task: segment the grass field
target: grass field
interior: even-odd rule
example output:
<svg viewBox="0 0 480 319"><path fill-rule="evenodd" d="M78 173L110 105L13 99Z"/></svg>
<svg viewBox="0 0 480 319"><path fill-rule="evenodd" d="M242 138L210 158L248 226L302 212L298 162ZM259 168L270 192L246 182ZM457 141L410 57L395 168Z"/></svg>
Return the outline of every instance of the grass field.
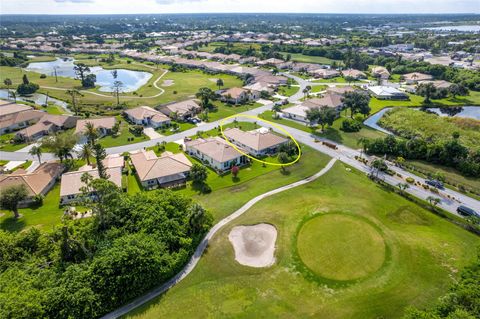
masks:
<svg viewBox="0 0 480 319"><path fill-rule="evenodd" d="M420 136L427 140L438 141L442 141L451 139L453 133L456 132L460 133L459 141L467 147L474 149L480 149L479 141L480 139L480 121L472 119L451 117L441 117L435 114L431 114L416 110L405 108L395 108L387 112L379 121L379 125L403 137L408 138L415 136Z"/></svg>
<svg viewBox="0 0 480 319"><path fill-rule="evenodd" d="M326 281L326 283L335 282L343 283L362 279L380 269L386 260L386 247L383 237L376 228L357 216L336 213L316 216L307 220L300 229L296 238L296 248L299 259L303 264L317 279Z"/></svg>
<svg viewBox="0 0 480 319"><path fill-rule="evenodd" d="M477 246L480 242L478 237L424 210L395 194L384 190L372 182L363 174L354 170L348 172L342 163L337 163L330 172L314 182L276 195L258 203L245 214L221 230L209 243L209 247L194 271L185 279L162 296L132 312L127 318L271 318L400 318L406 306L426 307L446 292L458 270L475 259ZM311 278L299 267L294 250L296 233L303 220L310 214L339 212L364 219L379 229L387 246L391 251L386 264L363 280L345 287L320 284ZM227 238L230 231L235 225L250 225L264 222L274 225L278 231L275 254L276 264L268 268L248 268L235 262L233 249ZM329 230L336 234L336 241L348 237L342 224L330 223ZM360 252L367 262L373 252L362 244ZM319 241L318 245L327 245Z"/></svg>
<svg viewBox="0 0 480 319"><path fill-rule="evenodd" d="M310 56L299 53L294 53L280 52L285 58L289 53L291 56L291 61L302 62L306 63L327 64L329 65L333 63L333 61L335 61L338 63L342 61L338 60L334 60L324 57L318 56Z"/></svg>

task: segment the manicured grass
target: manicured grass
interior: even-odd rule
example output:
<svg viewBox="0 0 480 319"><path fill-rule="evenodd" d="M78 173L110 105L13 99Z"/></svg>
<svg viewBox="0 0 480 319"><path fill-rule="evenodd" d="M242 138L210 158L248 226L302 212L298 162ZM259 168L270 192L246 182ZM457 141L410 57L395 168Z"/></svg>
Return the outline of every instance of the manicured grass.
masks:
<svg viewBox="0 0 480 319"><path fill-rule="evenodd" d="M20 231L33 226L42 228L46 230L51 230L56 225L60 223L63 211L59 208L60 194L60 184L56 184L44 198L42 206L33 208L23 208L19 209L19 213L24 216L17 220L13 219L13 213L9 211L1 210L0 213L5 215L0 217L0 229L11 231Z"/></svg>
<svg viewBox="0 0 480 319"><path fill-rule="evenodd" d="M341 76L338 77L337 77L326 79L317 79L312 81L312 82L317 83L346 83L346 79ZM352 85L356 85L354 84L358 82L352 82Z"/></svg>
<svg viewBox="0 0 480 319"><path fill-rule="evenodd" d="M325 85L315 85L317 86L312 86L311 93L315 93L323 91L327 89L327 86Z"/></svg>
<svg viewBox="0 0 480 319"><path fill-rule="evenodd" d="M278 94L280 95L289 97L295 94L299 91L300 87L298 86L293 86L293 85L289 87L285 85L284 86L280 86L278 90Z"/></svg>
<svg viewBox="0 0 480 319"><path fill-rule="evenodd" d="M9 151L11 152L16 151L28 145L25 143L11 143L11 141L14 137L16 133L8 133L0 136L0 150L5 151Z"/></svg>
<svg viewBox="0 0 480 319"><path fill-rule="evenodd" d="M133 134L129 131L129 124L122 118L118 117L117 120L121 120L120 129L118 136L108 135L100 139L99 138L99 143L105 148L115 147L118 146L136 143L148 140L149 139L146 135L137 136Z"/></svg>
<svg viewBox="0 0 480 319"><path fill-rule="evenodd" d="M331 65L334 62L332 61L341 62L340 60L333 60L325 57L317 56L310 56L299 53L298 53L279 52L285 57L289 54L291 55L291 59L292 61L308 63L325 64Z"/></svg>
<svg viewBox="0 0 480 319"><path fill-rule="evenodd" d="M174 129L171 127L162 128L158 128L157 131L162 135L166 136L176 134L183 131L190 129L195 127L195 124L190 123L186 122L176 122L172 121L172 123L176 123L178 126L176 130L172 130Z"/></svg>
<svg viewBox="0 0 480 319"><path fill-rule="evenodd" d="M443 141L451 139L454 132L460 133L459 141L467 147L475 149L480 149L479 141L480 139L480 121L472 119L451 117L441 117L437 115L406 108L395 108L387 112L379 121L379 125L403 137L408 138L415 136L420 136L427 140L439 141Z"/></svg>
<svg viewBox="0 0 480 319"><path fill-rule="evenodd" d="M438 217L395 194L384 190L372 182L363 174L354 170L346 172L346 166L337 162L330 172L312 183L272 196L256 204L245 214L225 227L209 241L209 247L193 272L165 294L132 312L127 318L205 318L209 317L238 318L401 318L407 306L427 307L448 290L459 269L472 262L477 257L475 248L480 242L478 237ZM306 216L317 212L326 213L341 212L363 218L380 229L391 253L388 263L364 280L350 285L346 288L319 284L300 269L294 252L295 238L298 228ZM253 268L242 266L235 261L233 249L228 239L229 232L235 225L250 225L258 223L270 223L278 229L275 253L276 263L270 268ZM409 214L419 218L397 218L400 207L402 215ZM239 195L231 192L229 196L219 197L226 201ZM360 246L360 253L369 251L370 247ZM340 241L346 235L339 232L335 239Z"/></svg>
<svg viewBox="0 0 480 319"><path fill-rule="evenodd" d="M382 235L369 223L357 217L337 213L319 215L310 219L301 227L296 240L296 246L299 257L302 262L314 275L336 281L350 281L360 279L374 273L383 265L386 255L386 247Z"/></svg>
<svg viewBox="0 0 480 319"><path fill-rule="evenodd" d="M262 106L261 104L257 103L252 103L241 105L233 105L221 102L222 101L217 101L213 102L217 109L208 113L208 121L213 122L227 117L253 109Z"/></svg>

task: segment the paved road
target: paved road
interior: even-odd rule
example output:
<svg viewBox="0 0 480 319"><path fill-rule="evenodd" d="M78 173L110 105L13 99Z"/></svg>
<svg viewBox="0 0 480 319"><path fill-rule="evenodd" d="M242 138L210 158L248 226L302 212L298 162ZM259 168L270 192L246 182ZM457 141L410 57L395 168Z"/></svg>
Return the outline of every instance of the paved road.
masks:
<svg viewBox="0 0 480 319"><path fill-rule="evenodd" d="M325 139L320 139L310 133L306 132L284 125L278 125L288 132L298 141L332 157L337 158L343 162L365 173L369 173L371 168L356 160L354 156L361 156L360 152L342 145L338 145L338 149L334 150L320 143L316 142L317 140L332 142ZM456 214L456 208L462 204L474 209L480 212L480 201L474 199L458 192L448 189L441 191L438 196L418 186L410 185L406 192L425 200L430 196L439 197L441 200L439 206L451 213ZM158 143L164 142L174 142L182 139L185 137L194 135L199 131L206 131L219 127L220 121L216 121L172 135L133 144L109 148L106 150L108 154L115 154L133 151L143 148L154 146ZM25 152L8 152L0 151L0 159L5 160L13 160L17 161L26 160L35 160L32 156ZM297 101L303 97L302 89L310 82L289 74L284 74L295 79L299 84L301 89L294 96L290 97L290 101ZM239 114L239 118L242 115L257 115L271 109L273 104L269 104ZM392 165L388 165L391 169L405 177L409 176L419 181L424 181L424 179ZM405 181L397 177L384 174L380 176L388 183L394 186ZM51 160L56 158L51 154L43 154L43 160ZM266 123L262 123L263 126L270 127L275 130L276 128ZM241 121L255 121L252 119L246 118L242 118ZM228 119L225 123L233 122L234 119Z"/></svg>
<svg viewBox="0 0 480 319"><path fill-rule="evenodd" d="M193 255L186 266L178 273L168 281L159 287L116 310L102 317L102 319L110 319L117 318L126 314L136 308L165 292L182 280L192 272L198 263L213 236L223 227L243 214L258 202L270 196L308 183L320 177L330 170L337 160L334 158L322 169L314 175L304 179L282 187L278 188L257 196L249 201L240 208L214 225L197 247Z"/></svg>

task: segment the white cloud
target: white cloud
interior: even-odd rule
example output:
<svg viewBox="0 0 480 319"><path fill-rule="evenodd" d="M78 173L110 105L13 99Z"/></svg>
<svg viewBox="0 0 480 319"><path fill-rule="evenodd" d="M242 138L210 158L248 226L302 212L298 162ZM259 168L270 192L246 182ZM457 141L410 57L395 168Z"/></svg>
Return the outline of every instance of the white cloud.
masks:
<svg viewBox="0 0 480 319"><path fill-rule="evenodd" d="M297 0L293 1L285 0L132 0L11 0L1 0L1 13L6 14L24 13L33 14L97 14L130 13L194 13L217 12L258 12L309 13L413 13L417 14L424 13L480 13L480 0L474 0Z"/></svg>

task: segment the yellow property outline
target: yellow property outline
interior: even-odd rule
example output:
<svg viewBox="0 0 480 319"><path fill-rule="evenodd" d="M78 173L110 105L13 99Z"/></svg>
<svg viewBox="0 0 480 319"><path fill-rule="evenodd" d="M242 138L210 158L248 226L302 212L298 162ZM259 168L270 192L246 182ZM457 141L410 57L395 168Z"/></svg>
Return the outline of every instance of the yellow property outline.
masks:
<svg viewBox="0 0 480 319"><path fill-rule="evenodd" d="M299 144L291 134L281 127L275 123L260 118L256 116L250 115L240 115L236 114L225 118L220 121L219 125L221 134L225 141L237 151L243 155L255 161L265 164L275 166L288 166L298 162L302 154L301 148ZM278 129L287 135L295 144L298 150L298 155L295 160L288 163L273 163L264 161L256 158L252 156L245 152L229 141L227 137L224 135L223 126L225 121L232 118L236 118L239 117L244 117L253 119L261 122L265 122L269 124Z"/></svg>

